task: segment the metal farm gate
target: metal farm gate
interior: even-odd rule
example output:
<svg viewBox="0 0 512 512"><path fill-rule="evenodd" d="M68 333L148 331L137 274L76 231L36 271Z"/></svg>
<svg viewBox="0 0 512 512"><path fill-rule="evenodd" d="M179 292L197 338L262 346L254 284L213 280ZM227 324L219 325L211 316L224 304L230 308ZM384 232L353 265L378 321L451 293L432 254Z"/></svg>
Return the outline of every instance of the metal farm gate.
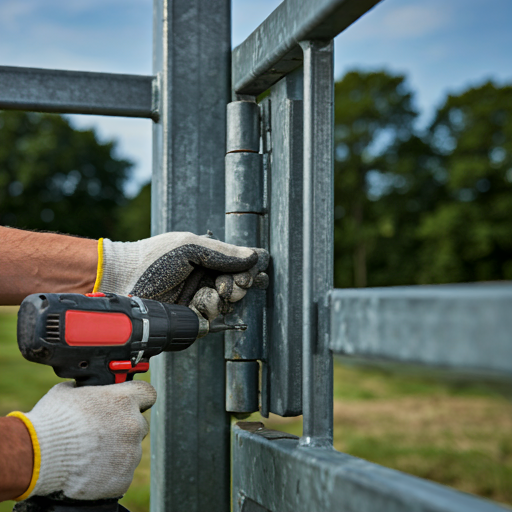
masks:
<svg viewBox="0 0 512 512"><path fill-rule="evenodd" d="M154 0L153 76L144 76L0 67L0 108L150 118L153 122L152 233L181 230L204 233L209 229L219 238L235 244L266 247L272 255L269 291L251 290L236 312L250 327L242 334L211 335L183 353L168 353L152 360L152 380L159 393L151 424L152 465L151 512L197 512L201 511L272 512L441 512L500 511L501 506L334 451L332 447L332 354L435 366L460 371L478 377L512 377L512 285L471 285L332 290L333 255L333 38L375 5L378 0L286 0L239 46L231 53L230 0ZM303 415L303 438L265 429L262 424L238 422L231 417L259 410L266 417L269 411L282 416ZM257 104L255 99L266 90L270 93Z"/></svg>

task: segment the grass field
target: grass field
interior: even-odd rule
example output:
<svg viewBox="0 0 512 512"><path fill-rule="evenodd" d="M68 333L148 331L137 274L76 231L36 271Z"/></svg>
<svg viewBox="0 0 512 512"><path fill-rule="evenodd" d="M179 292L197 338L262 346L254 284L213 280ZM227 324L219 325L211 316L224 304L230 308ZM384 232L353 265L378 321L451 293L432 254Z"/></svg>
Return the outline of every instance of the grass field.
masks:
<svg viewBox="0 0 512 512"><path fill-rule="evenodd" d="M335 448L347 453L489 498L512 505L512 402L496 391L484 387L455 384L441 384L413 376L390 376L381 371L350 368L335 364L334 392ZM15 335L16 308L0 308L0 414L4 415L12 410L28 411L51 386L59 381L50 368L25 361L18 352ZM144 442L143 459L136 472L133 483L122 503L133 512L148 511L149 495L149 437ZM268 420L263 420L267 426L301 435L301 419L285 419L273 416ZM12 509L13 502L2 502L0 512L6 512Z"/></svg>

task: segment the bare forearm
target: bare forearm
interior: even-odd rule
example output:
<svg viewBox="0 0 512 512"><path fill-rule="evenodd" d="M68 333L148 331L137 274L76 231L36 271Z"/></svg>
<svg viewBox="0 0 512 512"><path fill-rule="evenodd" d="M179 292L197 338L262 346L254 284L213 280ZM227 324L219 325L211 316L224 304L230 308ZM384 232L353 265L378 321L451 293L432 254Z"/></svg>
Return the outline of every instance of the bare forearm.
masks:
<svg viewBox="0 0 512 512"><path fill-rule="evenodd" d="M17 418L11 417L2 417L0 420L0 501L17 498L22 495L29 486L32 474L33 458L33 452L30 436L23 422Z"/></svg>
<svg viewBox="0 0 512 512"><path fill-rule="evenodd" d="M3 227L0 227L0 305L18 305L28 294L40 292L51 292L86 293L92 291L96 277L97 263L97 241L50 233L38 233Z"/></svg>

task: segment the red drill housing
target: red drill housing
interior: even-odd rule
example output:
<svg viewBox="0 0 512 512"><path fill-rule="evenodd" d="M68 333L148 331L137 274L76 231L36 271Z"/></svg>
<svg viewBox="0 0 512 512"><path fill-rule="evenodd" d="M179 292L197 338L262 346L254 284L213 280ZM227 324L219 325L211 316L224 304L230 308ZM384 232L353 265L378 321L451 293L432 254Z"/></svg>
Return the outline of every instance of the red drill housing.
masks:
<svg viewBox="0 0 512 512"><path fill-rule="evenodd" d="M197 314L186 306L166 304L151 300L123 296L111 293L79 294L64 294L43 293L29 295L22 303L18 315L18 345L23 356L31 361L51 366L59 377L76 379L77 386L88 385L104 385L132 380L134 374L149 370L149 358L166 351L178 351L188 348L198 336L200 326Z"/></svg>

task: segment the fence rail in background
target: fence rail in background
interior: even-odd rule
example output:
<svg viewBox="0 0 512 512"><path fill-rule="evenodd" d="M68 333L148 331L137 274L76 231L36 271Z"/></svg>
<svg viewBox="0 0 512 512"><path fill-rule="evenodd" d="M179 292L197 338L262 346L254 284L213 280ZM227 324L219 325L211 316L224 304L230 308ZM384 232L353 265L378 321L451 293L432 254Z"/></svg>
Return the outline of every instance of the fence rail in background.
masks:
<svg viewBox="0 0 512 512"><path fill-rule="evenodd" d="M463 284L455 285L411 286L368 289L344 289L334 290L331 295L331 348L333 352L347 356L400 363L409 363L460 371L475 377L497 377L512 380L512 284Z"/></svg>

